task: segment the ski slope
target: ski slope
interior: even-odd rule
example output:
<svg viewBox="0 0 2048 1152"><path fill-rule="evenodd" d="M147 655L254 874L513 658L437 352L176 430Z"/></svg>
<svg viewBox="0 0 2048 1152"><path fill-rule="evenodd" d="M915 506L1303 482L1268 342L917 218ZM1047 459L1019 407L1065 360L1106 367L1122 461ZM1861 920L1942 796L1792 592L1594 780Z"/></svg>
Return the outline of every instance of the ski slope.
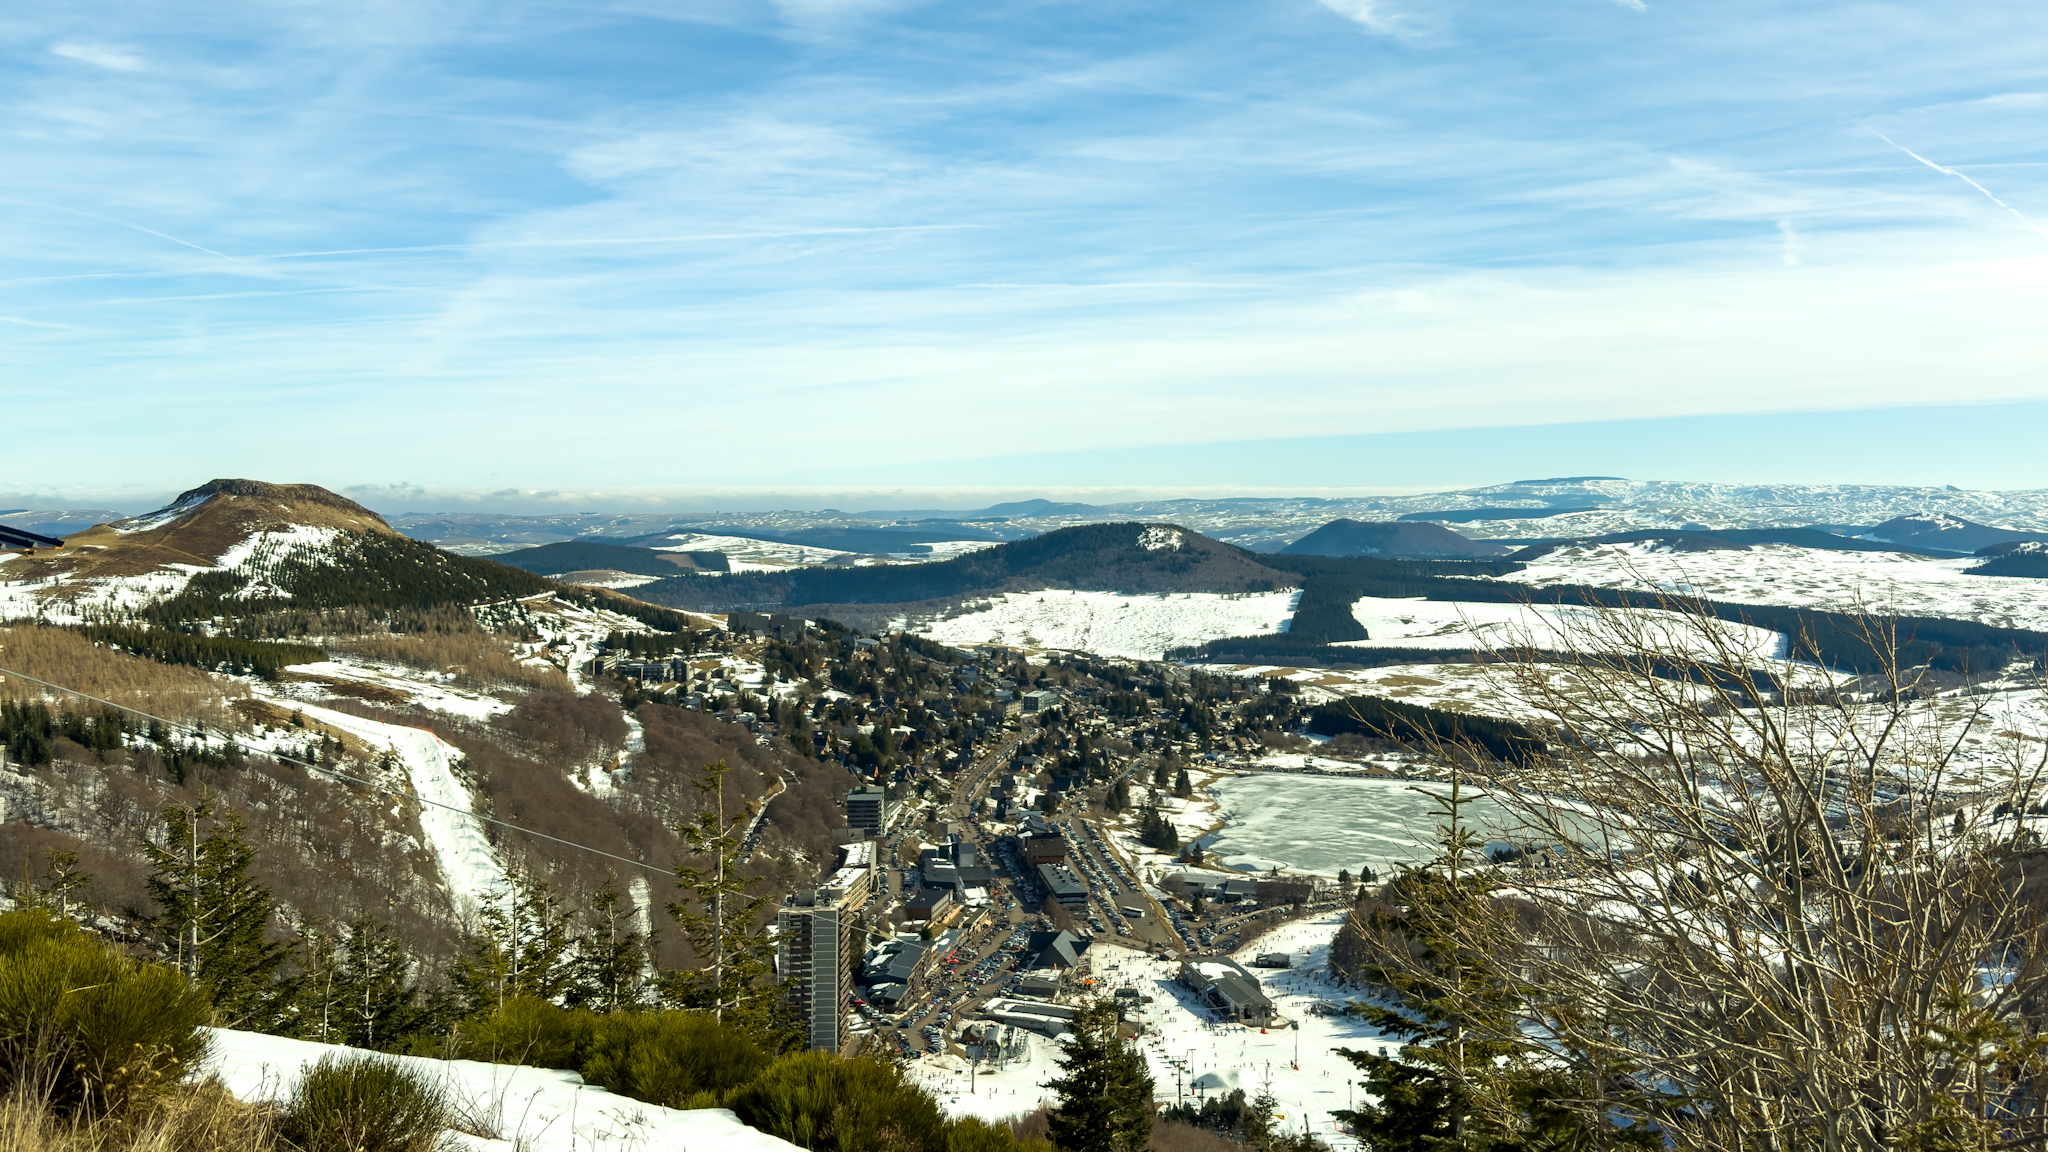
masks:
<svg viewBox="0 0 2048 1152"><path fill-rule="evenodd" d="M1068 590L1048 590L1001 595L977 610L915 626L936 641L954 646L997 645L1035 649L1084 651L1129 659L1159 659L1167 649L1228 637L1283 632L1298 603L1298 589L1246 594L1180 593L1144 595Z"/></svg>
<svg viewBox="0 0 2048 1152"><path fill-rule="evenodd" d="M414 795L432 803L422 805L418 816L427 842L458 909L470 910L508 890L506 872L495 856L479 822L466 814L474 810L472 793L453 774L451 758L460 752L428 730L384 723L309 704L297 704L307 718L360 739L375 749L391 748L405 767Z"/></svg>
<svg viewBox="0 0 2048 1152"><path fill-rule="evenodd" d="M486 1137L452 1130L447 1134L452 1148L488 1152L686 1152L790 1152L796 1146L745 1125L728 1109L676 1110L613 1095L601 1087L585 1084L575 1071L400 1056L379 1056L410 1068L442 1086L467 1122L493 1134ZM211 1047L203 1072L218 1076L231 1094L244 1101L281 1101L288 1097L306 1069L326 1055L364 1055L363 1050L246 1032L210 1028Z"/></svg>

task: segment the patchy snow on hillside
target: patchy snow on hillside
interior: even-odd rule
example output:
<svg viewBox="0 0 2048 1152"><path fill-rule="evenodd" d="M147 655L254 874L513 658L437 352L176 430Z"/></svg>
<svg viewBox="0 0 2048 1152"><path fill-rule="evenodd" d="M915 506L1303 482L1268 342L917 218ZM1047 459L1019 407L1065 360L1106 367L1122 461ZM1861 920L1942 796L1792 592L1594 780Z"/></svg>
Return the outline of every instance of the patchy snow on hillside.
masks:
<svg viewBox="0 0 2048 1152"><path fill-rule="evenodd" d="M284 680L261 689L284 700L316 700L324 693L319 682L323 680L361 684L396 693L418 707L483 722L512 710L512 704L493 696L456 689L448 683L454 677L406 667L342 658L286 667L284 673L311 678L307 681Z"/></svg>
<svg viewBox="0 0 2048 1152"><path fill-rule="evenodd" d="M1167 649L1234 636L1283 632L1300 596L1296 590L1241 594L1181 593L1145 595L1063 590L1003 594L976 611L921 623L915 629L942 643L955 646L986 644L1049 650L1076 650L1132 659L1159 659Z"/></svg>
<svg viewBox="0 0 2048 1152"><path fill-rule="evenodd" d="M655 547L656 552L715 552L723 554L735 572L780 569L811 564L823 564L848 553L838 550L782 543L742 537L685 533L669 537L669 542Z"/></svg>
<svg viewBox="0 0 2048 1152"><path fill-rule="evenodd" d="M1366 640L1338 642L1341 647L1439 648L1466 651L1522 647L1561 648L1575 641L1581 647L1591 646L1607 627L1606 619L1616 615L1616 611L1566 605L1530 605L1365 597L1353 603L1352 614L1370 635ZM1707 652L1706 638L1693 635L1691 625L1677 614L1646 611L1629 613L1646 621L1651 638L1669 649ZM1768 660L1781 654L1785 646L1781 634L1750 626L1716 622L1716 626L1743 651Z"/></svg>
<svg viewBox="0 0 2048 1152"><path fill-rule="evenodd" d="M694 1152L791 1152L796 1146L747 1126L728 1109L677 1110L622 1097L585 1082L574 1071L372 1054L357 1049L239 1031L209 1029L210 1049L202 1070L219 1077L230 1093L246 1102L286 1100L305 1072L323 1057L373 1055L399 1064L442 1086L465 1125L492 1133L487 1138L452 1129L447 1136L454 1148L486 1152L641 1152L655 1148Z"/></svg>
<svg viewBox="0 0 2048 1152"><path fill-rule="evenodd" d="M1562 547L1504 578L1538 588L1562 583L1694 594L1726 602L1794 606L1840 611L1864 607L1906 614L1939 616L2007 627L2048 629L2048 581L1966 574L1984 560L1976 557L1941 559L1891 552L1839 552L1770 544L1745 549L1677 553L1646 542Z"/></svg>

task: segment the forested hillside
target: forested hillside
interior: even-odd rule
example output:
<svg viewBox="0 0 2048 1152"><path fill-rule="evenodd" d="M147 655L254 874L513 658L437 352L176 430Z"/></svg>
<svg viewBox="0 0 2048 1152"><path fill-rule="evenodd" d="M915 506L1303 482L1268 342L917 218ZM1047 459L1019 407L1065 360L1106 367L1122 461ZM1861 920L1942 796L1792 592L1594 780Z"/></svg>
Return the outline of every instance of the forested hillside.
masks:
<svg viewBox="0 0 2048 1152"><path fill-rule="evenodd" d="M1251 552L1172 526L1119 523L1077 526L967 554L948 561L921 565L833 568L801 568L783 572L750 572L719 576L683 576L637 587L633 595L650 602L706 611L760 610L831 604L899 604L1005 591L1057 588L1143 593L1169 591L1230 592L1266 591L1298 584L1298 579Z"/></svg>

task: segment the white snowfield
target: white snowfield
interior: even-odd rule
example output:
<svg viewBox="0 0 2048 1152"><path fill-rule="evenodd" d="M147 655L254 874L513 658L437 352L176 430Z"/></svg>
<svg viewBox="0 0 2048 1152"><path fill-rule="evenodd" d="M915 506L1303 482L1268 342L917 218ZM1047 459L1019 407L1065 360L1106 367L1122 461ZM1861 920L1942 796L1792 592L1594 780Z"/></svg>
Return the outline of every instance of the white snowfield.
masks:
<svg viewBox="0 0 2048 1152"><path fill-rule="evenodd" d="M1644 622L1649 637L1667 650L1679 649L1704 655L1712 648L1679 614L1648 610L1602 610L1585 606L1441 601L1366 597L1353 604L1352 615L1370 634L1367 640L1339 642L1340 646L1426 648L1466 651L1529 647L1558 649L1574 642L1583 647L1595 642L1605 629L1605 619L1631 617ZM1780 633L1733 623L1715 624L1723 637L1740 651L1761 660L1781 657L1786 643Z"/></svg>
<svg viewBox="0 0 2048 1152"><path fill-rule="evenodd" d="M1939 559L1894 552L1837 552L1771 544L1739 550L1678 553L1645 542L1567 547L1551 553L1504 579L1533 585L1578 584L1696 594L1727 602L1795 606L1841 611L1863 607L1913 615L1943 616L2005 627L2048 629L2048 581L2010 577L1968 575L1966 570L1984 562L1978 557Z"/></svg>
<svg viewBox="0 0 2048 1152"><path fill-rule="evenodd" d="M457 1147L482 1152L667 1152L788 1152L797 1146L747 1126L728 1109L676 1110L617 1096L598 1086L585 1084L576 1072L474 1062L379 1055L442 1085L468 1126L493 1133L486 1137L452 1129L448 1136ZM210 1029L211 1049L203 1070L220 1078L230 1093L244 1101L281 1101L287 1098L304 1073L324 1055L366 1055L362 1050L246 1032Z"/></svg>
<svg viewBox="0 0 2048 1152"><path fill-rule="evenodd" d="M465 814L473 811L473 796L453 773L450 759L460 753L430 731L366 719L310 704L297 704L307 718L360 739L376 749L393 748L407 770L414 794L431 803L421 805L419 819L430 848L457 907L470 909L508 890L506 872L495 856L477 820Z"/></svg>
<svg viewBox="0 0 2048 1152"><path fill-rule="evenodd" d="M915 627L938 642L956 646L983 644L1054 650L1078 650L1131 659L1158 659L1168 649L1239 635L1269 634L1284 631L1298 603L1299 590L1241 594L1185 593L1143 595L1067 590L1007 593L978 610L947 618L921 622Z"/></svg>

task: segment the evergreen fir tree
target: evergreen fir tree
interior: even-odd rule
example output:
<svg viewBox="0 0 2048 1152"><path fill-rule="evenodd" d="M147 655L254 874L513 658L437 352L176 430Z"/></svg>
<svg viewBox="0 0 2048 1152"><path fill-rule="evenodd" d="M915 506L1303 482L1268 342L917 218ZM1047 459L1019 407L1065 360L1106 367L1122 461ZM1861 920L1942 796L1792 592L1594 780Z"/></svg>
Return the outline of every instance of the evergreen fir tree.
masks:
<svg viewBox="0 0 2048 1152"><path fill-rule="evenodd" d="M710 1013L716 1019L762 1036L777 1029L777 994L772 984L774 949L769 935L758 922L770 897L756 893L757 878L740 876L734 867L747 814L726 815L722 782L729 769L723 760L707 766L698 789L714 797L714 804L680 831L698 858L709 857L709 866L678 865L674 871L685 898L667 905L691 945L700 967L670 972L664 982L663 995L679 1008Z"/></svg>
<svg viewBox="0 0 2048 1152"><path fill-rule="evenodd" d="M32 906L48 908L62 918L70 919L72 908L72 894L90 885L93 880L92 874L81 869L77 854L67 851L54 849L47 852L44 879L29 893L27 902Z"/></svg>
<svg viewBox="0 0 2048 1152"><path fill-rule="evenodd" d="M1172 766L1166 758L1162 757L1156 764L1152 776L1152 783L1154 787L1163 788L1170 786L1172 779Z"/></svg>
<svg viewBox="0 0 2048 1152"><path fill-rule="evenodd" d="M315 925L306 933L294 1032L305 1039L377 1050L401 1050L411 1036L437 1023L438 1006L422 995L417 966L388 927L374 917L358 916L341 926Z"/></svg>
<svg viewBox="0 0 2048 1152"><path fill-rule="evenodd" d="M290 997L278 976L289 955L285 943L269 939L272 910L271 891L248 876L255 850L246 842L241 815L229 807L221 817L213 800L204 797L189 807L167 806L162 812L167 831L162 845L144 838L140 846L154 868L146 887L160 910L152 923L172 949L183 973L208 991L220 1026L269 1027Z"/></svg>
<svg viewBox="0 0 2048 1152"><path fill-rule="evenodd" d="M574 982L567 996L568 1005L606 1013L632 1010L645 1005L644 979L648 963L649 943L633 924L633 910L621 907L621 896L614 877L608 872L605 883L593 900L593 924L590 931L578 938Z"/></svg>
<svg viewBox="0 0 2048 1152"><path fill-rule="evenodd" d="M574 983L575 973L570 955L572 940L569 914L546 881L515 873L508 877L508 889L483 904L465 941L466 954L457 960L452 980L469 1012L494 1011L515 996L527 996L551 1002L559 1001Z"/></svg>
<svg viewBox="0 0 2048 1152"><path fill-rule="evenodd" d="M1182 767L1178 772L1174 782L1173 791L1176 798L1187 799L1192 797L1193 791L1191 780L1186 768Z"/></svg>
<svg viewBox="0 0 2048 1152"><path fill-rule="evenodd" d="M1049 1118L1052 1142L1064 1152L1142 1152L1148 1147L1153 1120L1153 1083L1142 1054L1119 1034L1119 1011L1111 1000L1096 1000L1077 1013L1072 1023L1073 1038L1063 1045L1059 1076L1046 1085L1060 1100Z"/></svg>
<svg viewBox="0 0 2048 1152"><path fill-rule="evenodd" d="M1178 851L1179 843L1177 829L1158 810L1156 797L1151 797L1141 811L1139 837L1140 843L1156 851L1171 853Z"/></svg>

